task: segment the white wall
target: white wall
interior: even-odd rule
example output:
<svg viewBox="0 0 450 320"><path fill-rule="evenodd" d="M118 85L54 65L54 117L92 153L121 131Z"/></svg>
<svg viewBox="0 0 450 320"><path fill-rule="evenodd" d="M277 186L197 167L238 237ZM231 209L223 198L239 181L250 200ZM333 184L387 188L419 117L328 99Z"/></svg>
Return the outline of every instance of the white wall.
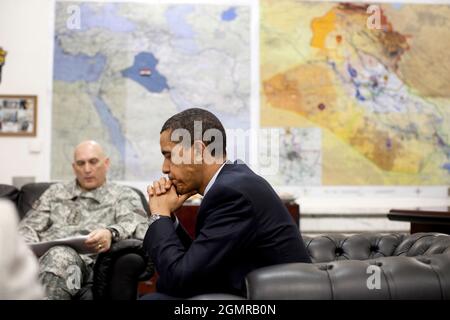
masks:
<svg viewBox="0 0 450 320"><path fill-rule="evenodd" d="M53 48L53 20L54 5L52 0L0 0L0 47L7 51L6 62L3 67L2 80L0 84L0 94L29 94L38 96L38 110L37 137L1 137L0 142L0 183L12 184L12 176L35 176L37 181L49 180L51 136L51 91Z"/></svg>

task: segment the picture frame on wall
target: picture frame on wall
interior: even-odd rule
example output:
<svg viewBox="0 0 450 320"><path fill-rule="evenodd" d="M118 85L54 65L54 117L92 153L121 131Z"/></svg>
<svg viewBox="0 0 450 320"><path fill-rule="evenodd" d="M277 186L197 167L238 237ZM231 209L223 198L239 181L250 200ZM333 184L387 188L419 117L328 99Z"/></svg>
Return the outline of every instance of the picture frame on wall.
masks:
<svg viewBox="0 0 450 320"><path fill-rule="evenodd" d="M37 114L38 103L36 95L0 95L0 137L5 136L36 136Z"/></svg>

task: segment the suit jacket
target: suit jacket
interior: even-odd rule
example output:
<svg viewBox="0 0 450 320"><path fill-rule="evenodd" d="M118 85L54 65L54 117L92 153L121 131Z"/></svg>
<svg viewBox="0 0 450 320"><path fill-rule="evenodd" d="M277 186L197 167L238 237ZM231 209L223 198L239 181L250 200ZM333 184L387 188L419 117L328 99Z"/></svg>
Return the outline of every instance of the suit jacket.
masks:
<svg viewBox="0 0 450 320"><path fill-rule="evenodd" d="M196 224L196 236L194 241L190 242L183 229L179 227L175 230L172 220L168 217L159 219L149 227L144 242L144 246L155 263L159 275L157 291L179 297L187 297L207 293L227 293L245 295L245 276L251 271L261 267L283 263L298 262L311 262L298 228L283 203L268 182L250 170L247 165L235 163L225 164L211 188L204 197L199 209Z"/></svg>

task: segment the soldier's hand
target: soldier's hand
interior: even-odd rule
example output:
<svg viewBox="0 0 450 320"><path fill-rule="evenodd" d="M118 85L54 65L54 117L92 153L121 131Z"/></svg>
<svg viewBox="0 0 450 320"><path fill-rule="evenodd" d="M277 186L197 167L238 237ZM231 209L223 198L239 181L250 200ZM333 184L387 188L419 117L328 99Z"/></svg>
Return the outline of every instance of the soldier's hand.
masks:
<svg viewBox="0 0 450 320"><path fill-rule="evenodd" d="M105 252L109 250L111 246L112 238L111 232L107 229L97 229L93 231L88 235L88 239L85 242L86 245L91 248L96 252L99 253Z"/></svg>

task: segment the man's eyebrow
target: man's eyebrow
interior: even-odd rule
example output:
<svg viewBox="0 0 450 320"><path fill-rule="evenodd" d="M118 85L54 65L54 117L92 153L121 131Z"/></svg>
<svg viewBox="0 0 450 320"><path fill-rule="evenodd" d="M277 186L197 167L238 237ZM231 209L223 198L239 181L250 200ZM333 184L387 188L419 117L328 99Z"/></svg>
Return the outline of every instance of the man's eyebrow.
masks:
<svg viewBox="0 0 450 320"><path fill-rule="evenodd" d="M94 158L84 159L79 159L74 162L78 162L76 163L80 162L87 162L85 161L89 162L95 160L99 161L100 159L96 157L92 157Z"/></svg>

